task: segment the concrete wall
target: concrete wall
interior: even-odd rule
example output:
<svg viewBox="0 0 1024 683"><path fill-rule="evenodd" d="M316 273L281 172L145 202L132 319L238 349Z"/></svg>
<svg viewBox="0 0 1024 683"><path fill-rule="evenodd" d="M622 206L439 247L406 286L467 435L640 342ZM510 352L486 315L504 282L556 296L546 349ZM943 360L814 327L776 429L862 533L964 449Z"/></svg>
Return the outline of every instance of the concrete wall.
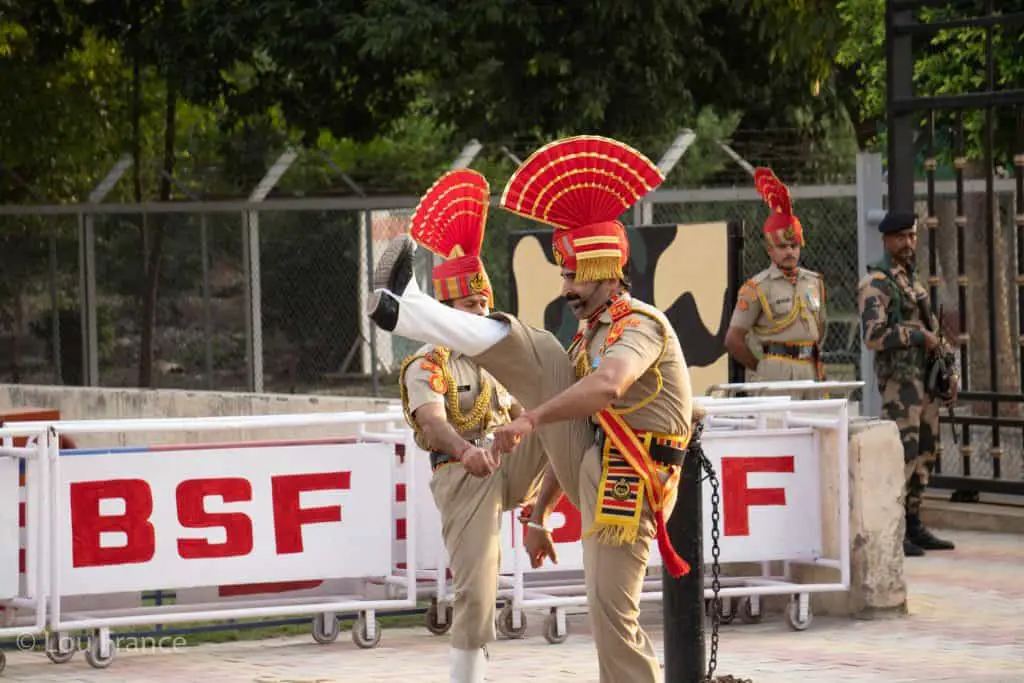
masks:
<svg viewBox="0 0 1024 683"><path fill-rule="evenodd" d="M848 594L820 594L812 597L812 605L817 613L849 615L868 619L886 613L905 614L907 593L902 546L904 531L903 480L903 453L897 427L893 422L870 419L851 422L849 430L849 473L850 507L849 511L851 584ZM838 433L834 430L824 430L822 434L822 459L823 549L827 557L837 557L839 552L838 500ZM837 571L820 568L801 567L794 574L803 582L834 580Z"/></svg>
<svg viewBox="0 0 1024 683"><path fill-rule="evenodd" d="M220 392L18 385L0 384L0 413L7 410L31 407L57 409L64 420L134 418L236 416L360 411L380 412L399 404L394 400L358 397L276 394L259 394ZM321 438L350 435L354 431L349 426L294 429L278 428L253 430L249 432L225 430L213 432L169 432L165 433L92 435L76 437L76 445L83 447L124 446L130 445L220 442L244 439L262 440L300 438Z"/></svg>

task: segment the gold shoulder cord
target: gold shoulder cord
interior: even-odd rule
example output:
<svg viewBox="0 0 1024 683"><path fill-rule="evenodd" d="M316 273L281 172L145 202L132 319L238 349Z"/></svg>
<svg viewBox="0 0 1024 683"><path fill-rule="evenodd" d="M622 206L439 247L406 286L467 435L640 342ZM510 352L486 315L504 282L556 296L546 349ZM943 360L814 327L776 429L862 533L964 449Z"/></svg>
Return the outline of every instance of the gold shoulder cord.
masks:
<svg viewBox="0 0 1024 683"><path fill-rule="evenodd" d="M441 372L446 385L446 408L448 421L459 434L478 428L485 431L489 423L491 398L493 393L493 385L479 374L480 390L478 396L468 414L463 415L459 405L458 388L448 364L451 351L444 346L436 346L433 351L423 354L414 354L404 360L400 368L399 376L400 396L402 403L403 414L407 423L413 430L416 443L425 450L430 450L424 439L420 428L408 410L408 396L404 380L406 372L410 364L420 359L425 359L437 365Z"/></svg>
<svg viewBox="0 0 1024 683"><path fill-rule="evenodd" d="M624 415L632 413L648 405L658 396L663 388L663 377L660 371L660 366L667 351L668 332L664 323L655 315L633 307L630 312L645 316L655 321L661 330L662 334L662 343L661 352L651 368L656 380L656 387L651 394L631 407L617 410L617 414ZM589 354L584 343L575 363L576 375L581 378L589 374L593 370L590 366Z"/></svg>
<svg viewBox="0 0 1024 683"><path fill-rule="evenodd" d="M402 405L403 416L406 422L414 432L414 439L418 446L425 450L430 450L423 437L422 431L412 416L408 409L408 392L405 383L405 377L408 367L415 361L426 358L428 354L423 354L413 354L409 356L402 362L399 372L399 380L400 398Z"/></svg>
<svg viewBox="0 0 1024 683"><path fill-rule="evenodd" d="M459 434L478 428L485 430L488 425L490 413L490 404L493 392L493 386L483 377L482 373L478 374L480 386L479 394L468 414L463 415L460 409L457 385L451 373L448 363L451 353L446 347L438 346L434 352L437 364L440 368L446 384L446 401L449 421Z"/></svg>
<svg viewBox="0 0 1024 683"><path fill-rule="evenodd" d="M757 336L770 335L783 331L792 325L798 317L805 314L805 308L802 297L798 297L794 291L794 299L796 300L792 309L785 317L777 322L773 318L770 307L759 287L758 290L758 295L761 301L762 307L762 311L768 319L769 325L762 327L755 326L753 331Z"/></svg>

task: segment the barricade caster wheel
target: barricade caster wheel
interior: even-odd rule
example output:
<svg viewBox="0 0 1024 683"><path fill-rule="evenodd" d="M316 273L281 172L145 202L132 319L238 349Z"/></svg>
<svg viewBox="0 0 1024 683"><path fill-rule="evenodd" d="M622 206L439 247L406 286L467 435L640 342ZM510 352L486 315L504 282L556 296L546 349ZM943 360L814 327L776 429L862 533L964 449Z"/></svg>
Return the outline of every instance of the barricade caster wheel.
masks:
<svg viewBox="0 0 1024 683"><path fill-rule="evenodd" d="M524 637L527 629L527 621L525 612L521 612L520 617L520 627L515 630L513 619L513 610L511 602L505 604L498 616L497 623L497 630L504 636L511 639L520 639Z"/></svg>
<svg viewBox="0 0 1024 683"><path fill-rule="evenodd" d="M552 608L545 619L543 635L546 640L551 644L560 644L566 641L568 634L568 629L566 624L566 630L560 634L558 632L558 619L557 608Z"/></svg>
<svg viewBox="0 0 1024 683"><path fill-rule="evenodd" d="M426 627L428 631L435 635L445 635L450 629L452 624L453 612L453 607L449 604L444 605L444 623L439 623L439 605L435 597L432 601L426 612Z"/></svg>
<svg viewBox="0 0 1024 683"><path fill-rule="evenodd" d="M338 637L340 633L340 626L334 613L322 613L314 616L312 623L311 633L314 641L320 644L328 644L334 642Z"/></svg>
<svg viewBox="0 0 1024 683"><path fill-rule="evenodd" d="M62 664L71 661L75 654L75 649L72 642L67 650L62 649L63 645L67 644L70 639L63 638L61 633L55 634L51 633L46 637L45 653L49 660L56 664Z"/></svg>
<svg viewBox="0 0 1024 683"><path fill-rule="evenodd" d="M368 629L369 623L365 615L360 615L353 624L352 631L352 638L354 643L359 647L365 649L371 649L376 647L380 642L382 634L379 622L374 618L373 621L373 637L368 636Z"/></svg>
<svg viewBox="0 0 1024 683"><path fill-rule="evenodd" d="M808 629L813 620L813 615L810 604L808 600L805 618L801 620L800 615L800 604L801 600L798 596L794 596L787 604L786 615L786 620L791 629L798 631L803 631Z"/></svg>
<svg viewBox="0 0 1024 683"><path fill-rule="evenodd" d="M759 609L758 614L754 614L752 602L750 598L743 598L739 611L742 622L748 624L759 624L762 620L762 614Z"/></svg>
<svg viewBox="0 0 1024 683"><path fill-rule="evenodd" d="M108 642L108 651L105 657L102 655L100 646L101 642L98 632L89 636L87 648L85 652L85 658L89 665L98 669L104 669L110 666L116 655L116 642L111 638Z"/></svg>

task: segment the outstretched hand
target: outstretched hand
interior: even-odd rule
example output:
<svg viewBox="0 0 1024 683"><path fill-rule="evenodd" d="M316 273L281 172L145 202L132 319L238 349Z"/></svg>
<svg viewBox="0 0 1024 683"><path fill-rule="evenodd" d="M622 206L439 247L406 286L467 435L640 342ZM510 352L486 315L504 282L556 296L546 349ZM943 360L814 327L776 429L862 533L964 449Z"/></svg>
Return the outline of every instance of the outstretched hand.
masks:
<svg viewBox="0 0 1024 683"><path fill-rule="evenodd" d="M500 454L512 452L519 444L522 438L531 433L534 429L534 425L531 419L527 418L525 412L513 421L496 429L493 433L494 441L494 450Z"/></svg>

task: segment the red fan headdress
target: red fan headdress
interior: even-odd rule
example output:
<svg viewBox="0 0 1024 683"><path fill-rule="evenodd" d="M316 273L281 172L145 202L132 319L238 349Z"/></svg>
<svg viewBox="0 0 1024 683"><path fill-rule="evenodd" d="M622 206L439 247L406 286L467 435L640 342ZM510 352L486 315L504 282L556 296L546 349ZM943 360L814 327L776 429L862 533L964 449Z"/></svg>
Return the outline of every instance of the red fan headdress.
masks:
<svg viewBox="0 0 1024 683"><path fill-rule="evenodd" d="M662 173L649 159L629 146L611 139L595 136L576 136L553 142L537 150L517 169L505 187L500 204L506 210L556 228L553 240L555 258L559 265L575 272L578 281L595 281L623 277L623 268L629 259L629 247L624 226L617 218L664 181Z"/></svg>
<svg viewBox="0 0 1024 683"><path fill-rule="evenodd" d="M485 177L473 170L457 169L440 177L421 199L411 219L410 235L416 242L446 260L433 268L432 274L435 296L442 301L461 298L475 294L485 294L493 307L493 291L480 257L490 197L489 185Z"/></svg>
<svg viewBox="0 0 1024 683"><path fill-rule="evenodd" d="M779 180L771 169L760 167L755 169L754 177L755 187L760 195L772 212L763 225L763 231L767 240L775 244L786 242L794 242L804 247L802 226L798 218L793 214L791 198L788 188Z"/></svg>

